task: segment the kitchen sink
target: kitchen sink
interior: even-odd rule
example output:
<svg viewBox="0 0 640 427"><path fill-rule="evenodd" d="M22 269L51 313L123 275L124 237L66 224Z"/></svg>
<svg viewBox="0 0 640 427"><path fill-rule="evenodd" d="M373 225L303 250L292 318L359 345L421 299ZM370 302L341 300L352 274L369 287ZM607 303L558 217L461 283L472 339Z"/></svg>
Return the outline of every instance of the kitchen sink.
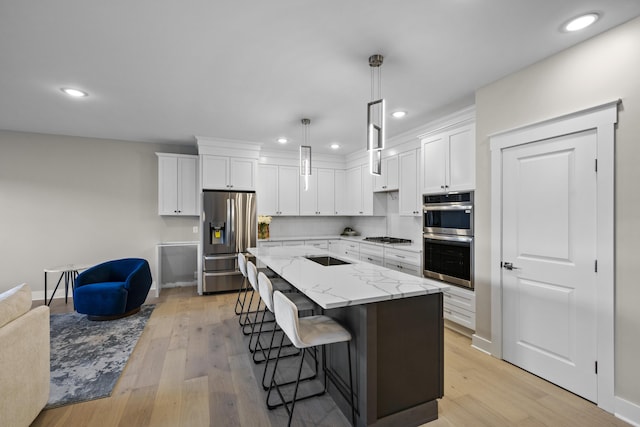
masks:
<svg viewBox="0 0 640 427"><path fill-rule="evenodd" d="M344 261L340 259L329 256L306 256L305 258L324 266L331 266L338 265L351 264L350 262Z"/></svg>

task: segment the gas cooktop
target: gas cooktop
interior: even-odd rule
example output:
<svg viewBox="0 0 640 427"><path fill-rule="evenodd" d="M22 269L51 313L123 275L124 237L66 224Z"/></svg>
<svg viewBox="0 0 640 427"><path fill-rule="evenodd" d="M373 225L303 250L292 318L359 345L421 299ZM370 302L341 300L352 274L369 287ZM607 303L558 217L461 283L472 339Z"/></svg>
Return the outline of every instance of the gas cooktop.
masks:
<svg viewBox="0 0 640 427"><path fill-rule="evenodd" d="M397 238L385 236L382 236L378 237L367 237L363 240L377 243L396 244L408 244L412 243L412 241L408 239Z"/></svg>

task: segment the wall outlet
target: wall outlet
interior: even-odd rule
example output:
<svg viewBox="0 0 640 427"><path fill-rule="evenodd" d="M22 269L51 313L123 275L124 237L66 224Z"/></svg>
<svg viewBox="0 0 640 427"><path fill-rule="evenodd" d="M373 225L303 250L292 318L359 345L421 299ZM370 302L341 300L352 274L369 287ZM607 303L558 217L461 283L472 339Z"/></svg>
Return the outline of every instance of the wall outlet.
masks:
<svg viewBox="0 0 640 427"><path fill-rule="evenodd" d="M193 226L192 230L194 234L197 234L198 232L198 226Z"/></svg>

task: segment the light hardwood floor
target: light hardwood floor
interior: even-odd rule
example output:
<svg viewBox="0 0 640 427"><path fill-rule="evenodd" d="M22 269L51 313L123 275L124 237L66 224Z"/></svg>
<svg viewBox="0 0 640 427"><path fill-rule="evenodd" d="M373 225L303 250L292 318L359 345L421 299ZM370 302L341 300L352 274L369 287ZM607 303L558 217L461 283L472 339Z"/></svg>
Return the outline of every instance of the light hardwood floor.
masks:
<svg viewBox="0 0 640 427"><path fill-rule="evenodd" d="M259 385L262 367L254 365L247 350L248 338L241 335L233 308L235 293L200 297L196 294L195 287L164 289L160 298L149 298L148 302L157 305L111 397L43 411L34 422L32 426L140 426L286 426L286 415L283 409L268 411L263 403L265 394ZM468 338L445 329L445 397L439 401L439 419L425 425L430 427L469 426L574 426L578 427L624 426L628 424L601 410L591 403L518 368L473 349ZM299 403L296 407L294 426L348 426L349 422L335 406L328 396ZM72 310L71 301L66 305L58 300L52 306L52 313Z"/></svg>

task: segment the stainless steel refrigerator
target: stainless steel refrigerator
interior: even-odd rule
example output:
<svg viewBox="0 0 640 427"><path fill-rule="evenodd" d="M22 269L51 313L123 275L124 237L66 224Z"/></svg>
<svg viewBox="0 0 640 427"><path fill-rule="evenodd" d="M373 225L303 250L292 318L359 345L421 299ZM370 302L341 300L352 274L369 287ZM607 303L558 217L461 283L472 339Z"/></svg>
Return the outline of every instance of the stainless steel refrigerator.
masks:
<svg viewBox="0 0 640 427"><path fill-rule="evenodd" d="M256 246L256 229L257 225L255 192L236 192L203 190L201 222L202 238L203 270L202 279L203 293L209 293L236 290L242 285L242 276L238 268L237 257L239 252L247 254L247 248Z"/></svg>

